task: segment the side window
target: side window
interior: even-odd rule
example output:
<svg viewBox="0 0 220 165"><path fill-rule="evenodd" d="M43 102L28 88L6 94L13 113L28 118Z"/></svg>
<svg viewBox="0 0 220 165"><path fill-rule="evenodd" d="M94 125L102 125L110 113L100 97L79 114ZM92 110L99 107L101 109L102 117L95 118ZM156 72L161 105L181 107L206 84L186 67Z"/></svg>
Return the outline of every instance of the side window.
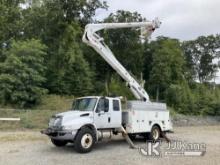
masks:
<svg viewBox="0 0 220 165"><path fill-rule="evenodd" d="M119 101L117 100L113 100L113 110L115 111L119 111L120 110Z"/></svg>
<svg viewBox="0 0 220 165"><path fill-rule="evenodd" d="M107 112L109 111L109 100L107 99L102 98L100 99L99 100L99 101L96 112L104 111Z"/></svg>

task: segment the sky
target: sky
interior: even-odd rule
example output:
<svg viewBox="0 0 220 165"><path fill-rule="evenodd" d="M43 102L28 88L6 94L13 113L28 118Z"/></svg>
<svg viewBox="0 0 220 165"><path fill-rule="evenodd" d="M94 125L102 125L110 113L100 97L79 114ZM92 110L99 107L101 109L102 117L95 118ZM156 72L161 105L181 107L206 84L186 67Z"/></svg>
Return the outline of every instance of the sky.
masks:
<svg viewBox="0 0 220 165"><path fill-rule="evenodd" d="M161 35L173 38L176 38L182 41L195 39L199 36L203 35L207 35L220 33L220 0L123 0L105 0L109 6L108 10L99 9L96 13L96 18L100 20L106 17L111 13L117 12L115 11L120 10L127 10L132 12L136 11L149 20L153 20L156 16L161 20L162 24L160 28L153 33L152 38L156 38L156 37ZM220 70L217 74L216 82L220 84Z"/></svg>

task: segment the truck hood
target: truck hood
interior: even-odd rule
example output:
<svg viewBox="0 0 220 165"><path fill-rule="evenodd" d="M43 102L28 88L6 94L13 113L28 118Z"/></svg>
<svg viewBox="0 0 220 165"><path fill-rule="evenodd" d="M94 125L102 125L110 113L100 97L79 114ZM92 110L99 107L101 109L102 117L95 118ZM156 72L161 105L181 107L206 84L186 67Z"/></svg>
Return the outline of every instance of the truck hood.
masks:
<svg viewBox="0 0 220 165"><path fill-rule="evenodd" d="M89 124L93 123L93 112L91 111L82 111L73 110L69 111L57 114L56 116L61 116L62 118L62 126L65 126L67 130L68 129L73 130L78 129L85 124Z"/></svg>
<svg viewBox="0 0 220 165"><path fill-rule="evenodd" d="M64 118L71 118L72 119L78 117L76 118L80 117L89 116L93 113L90 111L83 111L71 110L69 111L57 114L55 115L58 116L62 116L64 120Z"/></svg>

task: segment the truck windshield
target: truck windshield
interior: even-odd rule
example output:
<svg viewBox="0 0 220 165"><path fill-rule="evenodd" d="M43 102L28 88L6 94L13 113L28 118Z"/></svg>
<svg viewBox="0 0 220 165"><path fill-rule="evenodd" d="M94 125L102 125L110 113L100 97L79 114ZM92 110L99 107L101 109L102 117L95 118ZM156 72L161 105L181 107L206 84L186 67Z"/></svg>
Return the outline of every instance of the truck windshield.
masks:
<svg viewBox="0 0 220 165"><path fill-rule="evenodd" d="M85 98L81 99L76 99L73 103L72 109L74 110L85 111L93 111L94 108L97 100L96 98Z"/></svg>

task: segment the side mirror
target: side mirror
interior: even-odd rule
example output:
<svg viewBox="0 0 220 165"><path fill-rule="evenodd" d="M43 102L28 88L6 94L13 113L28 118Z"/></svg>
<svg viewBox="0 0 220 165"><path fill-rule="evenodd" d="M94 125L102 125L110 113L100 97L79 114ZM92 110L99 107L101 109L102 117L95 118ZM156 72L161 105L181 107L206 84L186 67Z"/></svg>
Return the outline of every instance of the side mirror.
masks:
<svg viewBox="0 0 220 165"><path fill-rule="evenodd" d="M101 109L97 106L95 113L96 111L96 113L100 113L101 111Z"/></svg>

